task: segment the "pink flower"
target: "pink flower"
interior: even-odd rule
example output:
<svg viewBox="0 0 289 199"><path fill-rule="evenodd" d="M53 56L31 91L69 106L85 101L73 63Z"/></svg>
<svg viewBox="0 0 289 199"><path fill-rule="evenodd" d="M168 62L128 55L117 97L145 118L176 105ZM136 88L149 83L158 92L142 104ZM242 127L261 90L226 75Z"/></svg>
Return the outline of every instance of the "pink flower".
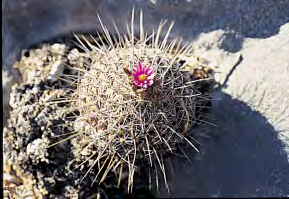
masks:
<svg viewBox="0 0 289 199"><path fill-rule="evenodd" d="M151 85L153 84L153 80L155 76L154 72L154 68L151 66L145 66L140 63L142 62L138 62L138 65L135 66L132 71L132 74L134 78L134 83L138 86L145 90Z"/></svg>

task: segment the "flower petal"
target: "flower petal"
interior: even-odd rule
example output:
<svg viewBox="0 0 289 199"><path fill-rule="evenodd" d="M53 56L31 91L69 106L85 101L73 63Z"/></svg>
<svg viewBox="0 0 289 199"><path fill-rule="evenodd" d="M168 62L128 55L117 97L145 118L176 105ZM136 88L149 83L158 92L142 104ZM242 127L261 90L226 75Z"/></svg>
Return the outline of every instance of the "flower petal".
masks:
<svg viewBox="0 0 289 199"><path fill-rule="evenodd" d="M147 80L151 80L154 79L155 75L153 74L149 76L148 75Z"/></svg>
<svg viewBox="0 0 289 199"><path fill-rule="evenodd" d="M147 75L151 75L155 72L151 69L150 69L146 72Z"/></svg>
<svg viewBox="0 0 289 199"><path fill-rule="evenodd" d="M150 66L145 66L144 69L144 73L147 73L150 68L148 67Z"/></svg>
<svg viewBox="0 0 289 199"><path fill-rule="evenodd" d="M153 80L148 80L147 85L152 85L153 84Z"/></svg>
<svg viewBox="0 0 289 199"><path fill-rule="evenodd" d="M142 73L144 73L144 68L140 61L138 63L138 71Z"/></svg>
<svg viewBox="0 0 289 199"><path fill-rule="evenodd" d="M146 69L145 73L146 71L146 73L150 73L154 71L153 67L149 66L147 66Z"/></svg>
<svg viewBox="0 0 289 199"><path fill-rule="evenodd" d="M138 63L133 67L132 74L134 78L134 83L138 86L145 89L150 85L153 84L153 80L155 77L154 71L154 67L150 65L143 65L139 60ZM141 75L141 79L140 77ZM146 78L143 78L144 77Z"/></svg>

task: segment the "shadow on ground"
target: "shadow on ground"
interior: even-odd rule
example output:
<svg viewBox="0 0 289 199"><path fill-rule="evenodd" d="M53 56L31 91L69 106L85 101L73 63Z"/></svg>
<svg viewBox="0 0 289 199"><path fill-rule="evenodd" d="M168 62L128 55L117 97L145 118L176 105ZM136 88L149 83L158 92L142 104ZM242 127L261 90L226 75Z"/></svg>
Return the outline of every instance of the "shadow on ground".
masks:
<svg viewBox="0 0 289 199"><path fill-rule="evenodd" d="M279 27L289 21L289 0L268 1L262 2L258 1L240 0L210 0L206 1L202 0L185 1L159 0L155 1L141 0L137 1L133 0L64 0L60 1L56 0L45 1L33 0L2 0L2 69L8 72L8 75L13 77L12 81L3 87L3 97L4 114L3 119L8 117L7 112L10 108L8 103L11 84L15 82L20 82L21 78L19 72L12 67L13 63L20 58L20 52L24 49L61 36L71 34L71 32L93 32L102 29L96 15L98 12L110 32L115 32L114 28L111 21L115 21L121 32L126 32L125 22L130 20L132 6L135 6L135 13L139 13L139 9L142 8L144 15L144 31L151 32L152 28L158 26L160 20L165 19L169 21L174 20L176 23L171 34L172 37L178 37L182 36L186 40L192 40L198 37L199 33L206 33L220 29L225 30L225 34L221 39L219 47L229 52L236 52L242 48L243 40L247 37L261 38L273 36L279 31ZM135 28L137 33L139 28L139 19L135 19ZM5 123L6 119L2 121Z"/></svg>
<svg viewBox="0 0 289 199"><path fill-rule="evenodd" d="M133 5L135 8L135 13L139 13L140 8L143 8L144 18L144 31L151 32L152 28L158 26L160 20L165 19L169 21L173 20L176 22L171 34L172 38L183 36L184 40L193 40L197 38L200 33L207 33L216 30L225 30L225 34L221 39L219 47L229 52L236 52L242 48L243 41L245 37L262 38L269 37L278 33L280 27L289 21L289 0L267 1L262 2L258 1L240 0L195 0L191 1L159 0L154 1L142 0L84 0L80 1L76 0L64 0L60 1L56 0L45 1L33 0L2 0L2 67L13 79L8 85L3 87L3 96L9 96L11 83L20 82L21 78L18 71L12 68L13 63L20 57L21 50L61 36L71 34L71 32L94 32L102 28L95 13L99 13L103 22L111 33L115 32L112 22L113 19L119 28L121 33L126 32L125 22L130 20L131 12ZM4 97L4 110L9 109L8 101L10 97ZM135 31L138 32L139 28L139 18L137 17L135 21ZM5 111L4 118L8 117Z"/></svg>
<svg viewBox="0 0 289 199"><path fill-rule="evenodd" d="M63 35L69 34L73 31L78 32L94 31L100 28L95 12L99 12L105 24L112 30L111 18L115 20L121 30L124 22L129 19L132 5L135 5L136 11L142 6L144 13L145 30L150 30L152 26L156 27L161 19L175 20L176 24L172 32L172 36L183 36L188 40L194 39L201 33L205 33L220 29L227 30L234 30L237 34L229 33L220 47L230 52L235 52L241 49L244 37L261 38L269 37L276 34L281 26L289 21L289 0L268 1L230 0L194 0L190 2L182 1L157 1L156 5L146 0L137 1L133 0L120 1L112 0L86 0L80 1L74 0L52 1L26 0L2 0L2 48L3 52L2 66L12 74L16 76L12 71L12 64L17 58L21 49ZM253 111L245 103L232 99L225 93L217 94L222 100L216 102L213 108L213 114L220 128L203 128L207 135L216 135L212 138L202 139L206 148L193 159L193 166L189 164L187 160L174 159L175 174L173 179L169 175L171 186L171 197L216 197L220 196L235 197L249 196L254 197L271 196L289 196L289 164L281 142L277 137L277 133L262 115ZM161 189L159 196L165 197L165 190ZM9 96L9 88L3 94ZM189 148L186 153L192 155ZM235 44L232 49L230 44Z"/></svg>
<svg viewBox="0 0 289 199"><path fill-rule="evenodd" d="M190 158L193 164L191 165L186 159L178 157L173 158L174 175L169 175L169 182L171 189L171 195L168 196L164 186L161 187L158 197L249 197L282 197L289 196L289 163L281 141L277 137L278 133L274 129L262 115L252 110L243 102L233 99L228 95L220 92L217 96L221 101L216 101L212 110L213 115L216 119L215 123L220 127L202 127L198 130L205 135L211 135L211 138L200 138L205 148L201 148L201 153L196 155L191 148L185 148L186 153Z"/></svg>
<svg viewBox="0 0 289 199"><path fill-rule="evenodd" d="M201 33L207 33L216 30L234 30L236 34L229 33L227 37L230 43L235 43L235 49L227 48L228 51L236 51L241 48L243 40L242 37L265 38L277 34L281 26L289 21L289 0L268 1L262 2L258 1L240 0L212 0L174 1L157 0L155 4L147 0L141 0L137 1L133 0L84 0L80 1L76 0L65 0L61 1L55 0L46 1L32 0L2 0L2 21L3 63L6 64L9 60L14 58L9 56L13 52L50 39L64 34L68 34L72 32L81 32L94 31L101 28L95 12L99 13L104 23L110 31L114 30L111 20L115 21L121 32L126 30L125 22L129 20L133 5L137 14L142 7L144 15L145 30L150 31L154 25L156 28L160 20L164 19L177 21L171 35L182 36L188 40L194 39ZM139 18L135 19L136 29L138 29Z"/></svg>

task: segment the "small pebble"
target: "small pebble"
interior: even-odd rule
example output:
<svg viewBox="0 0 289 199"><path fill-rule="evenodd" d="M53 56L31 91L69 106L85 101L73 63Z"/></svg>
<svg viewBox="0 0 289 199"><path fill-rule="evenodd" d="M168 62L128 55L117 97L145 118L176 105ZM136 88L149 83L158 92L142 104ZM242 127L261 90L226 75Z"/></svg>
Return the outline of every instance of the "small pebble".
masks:
<svg viewBox="0 0 289 199"><path fill-rule="evenodd" d="M52 66L51 68L50 75L49 79L53 82L57 81L57 77L59 77L63 74L64 68L64 66L62 62L60 61L56 61Z"/></svg>

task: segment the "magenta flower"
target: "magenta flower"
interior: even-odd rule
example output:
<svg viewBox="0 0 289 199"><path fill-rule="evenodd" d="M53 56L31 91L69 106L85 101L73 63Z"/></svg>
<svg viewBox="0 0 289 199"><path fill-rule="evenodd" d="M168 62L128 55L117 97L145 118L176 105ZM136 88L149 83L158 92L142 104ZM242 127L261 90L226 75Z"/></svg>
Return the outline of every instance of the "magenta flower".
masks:
<svg viewBox="0 0 289 199"><path fill-rule="evenodd" d="M132 74L134 78L134 83L138 86L145 90L151 85L153 84L153 80L155 76L154 72L154 68L151 66L145 66L140 63L142 62L138 62L138 65L135 66L132 71Z"/></svg>

